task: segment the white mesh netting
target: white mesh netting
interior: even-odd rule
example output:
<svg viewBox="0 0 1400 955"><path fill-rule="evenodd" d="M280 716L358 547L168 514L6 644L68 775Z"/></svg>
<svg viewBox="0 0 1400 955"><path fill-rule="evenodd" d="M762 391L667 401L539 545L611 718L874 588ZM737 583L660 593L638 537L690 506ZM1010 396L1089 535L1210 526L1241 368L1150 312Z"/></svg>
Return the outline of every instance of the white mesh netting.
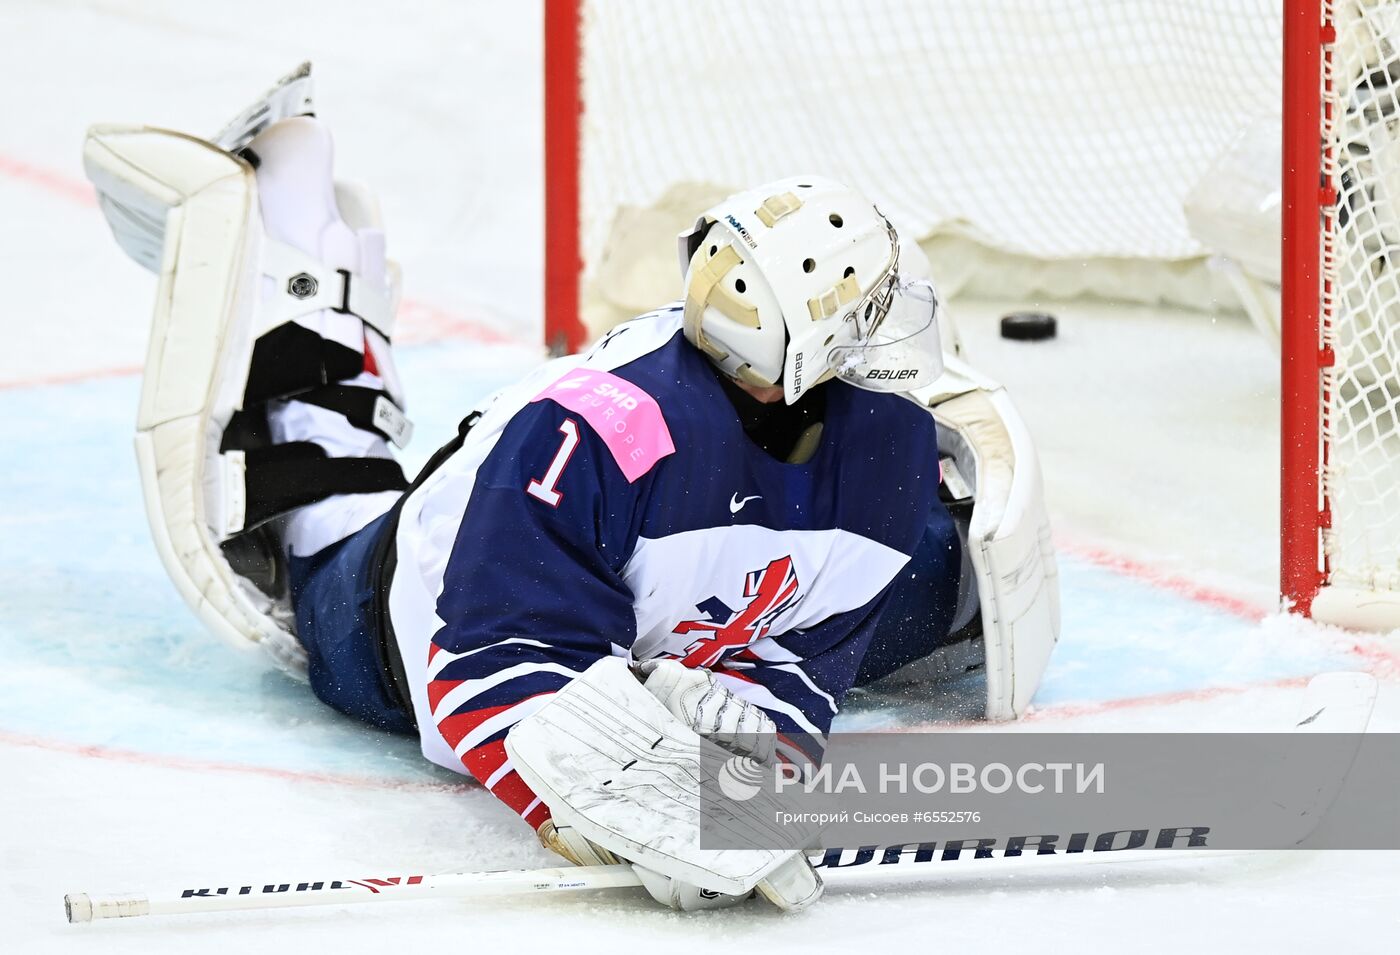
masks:
<svg viewBox="0 0 1400 955"><path fill-rule="evenodd" d="M633 260L651 254L696 202L762 181L805 171L833 175L871 194L907 236L964 238L1006 259L1184 261L1205 252L1188 228L1183 202L1204 174L1253 123L1277 125L1280 108L1281 14L1277 0L791 0L658 3L653 0L599 0L584 5L582 240L591 288L626 308L659 292ZM1211 292L1132 288L1149 279L1129 268L1111 292L1205 305ZM976 281L984 272L940 248L944 290ZM1033 274L1020 285L1049 284L1051 293L1074 294L1098 278L1073 273L1058 279ZM1003 261L995 285L1007 287Z"/></svg>
<svg viewBox="0 0 1400 955"><path fill-rule="evenodd" d="M1330 455L1323 479L1333 512L1333 528L1324 538L1335 585L1366 590L1400 591L1400 387L1395 374L1400 351L1400 146L1400 4L1369 2L1338 4L1335 11L1338 32L1333 79L1336 148L1331 179L1342 191L1333 219L1335 253L1329 260L1336 293L1323 311L1332 317L1323 334L1336 351L1336 364L1330 376L1331 405L1324 410Z"/></svg>
<svg viewBox="0 0 1400 955"><path fill-rule="evenodd" d="M1262 326L1277 321L1281 0L714 0L688 4L637 0L589 0L583 10L582 240L585 319L595 330L679 294L672 237L698 210L739 187L804 171L833 175L872 195L905 235L920 239L944 293L1056 296L1098 295L1212 310L1243 305ZM1338 0L1337 94L1340 110L1337 181L1340 185L1333 334L1339 357L1331 392L1329 489L1335 526L1326 541L1334 574L1349 585L1400 590L1400 398L1395 376L1399 287L1390 254L1400 242L1400 154L1396 147L1397 0ZM1221 269L1204 267L1212 252L1230 259Z"/></svg>

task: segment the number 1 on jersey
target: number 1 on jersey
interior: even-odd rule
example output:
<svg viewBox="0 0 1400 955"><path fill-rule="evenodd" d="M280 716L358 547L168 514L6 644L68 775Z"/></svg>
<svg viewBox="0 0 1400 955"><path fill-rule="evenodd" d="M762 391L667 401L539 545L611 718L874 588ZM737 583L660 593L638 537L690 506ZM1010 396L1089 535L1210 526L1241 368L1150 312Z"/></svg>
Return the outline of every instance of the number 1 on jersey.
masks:
<svg viewBox="0 0 1400 955"><path fill-rule="evenodd" d="M559 426L558 430L564 435L563 440L543 477L537 480L532 479L527 486L527 493L553 507L557 507L563 495L557 489L557 485L567 464L580 441L577 423L571 419L566 418Z"/></svg>

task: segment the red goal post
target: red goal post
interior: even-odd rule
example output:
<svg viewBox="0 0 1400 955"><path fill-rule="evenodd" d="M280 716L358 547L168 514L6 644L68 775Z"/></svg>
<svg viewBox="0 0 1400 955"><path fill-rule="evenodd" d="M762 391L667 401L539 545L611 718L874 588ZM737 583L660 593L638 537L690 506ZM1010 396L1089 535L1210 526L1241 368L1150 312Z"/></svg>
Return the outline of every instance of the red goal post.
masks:
<svg viewBox="0 0 1400 955"><path fill-rule="evenodd" d="M1321 339L1322 234L1327 218L1325 209L1336 202L1333 186L1323 178L1322 120L1326 112L1323 67L1336 36L1324 0L1286 0L1283 29L1282 199L1281 258L1281 377L1280 592L1283 602L1306 615L1327 578L1327 558L1322 549L1322 530L1331 520L1320 477L1323 448L1321 425L1324 394L1323 368L1332 361Z"/></svg>
<svg viewBox="0 0 1400 955"><path fill-rule="evenodd" d="M725 191L800 171L828 172L866 191L928 250L946 294L945 268L958 273L955 289L1130 299L1207 310L1232 299L1281 342L1281 597L1285 608L1372 630L1400 626L1400 147L1400 107L1400 0L862 0L712 0L704 4L660 4L647 0L544 0L546 341L555 351L577 349L611 323L676 295L680 284L666 234ZM1250 160L1257 175L1219 186ZM1265 201L1274 219L1250 219Z"/></svg>

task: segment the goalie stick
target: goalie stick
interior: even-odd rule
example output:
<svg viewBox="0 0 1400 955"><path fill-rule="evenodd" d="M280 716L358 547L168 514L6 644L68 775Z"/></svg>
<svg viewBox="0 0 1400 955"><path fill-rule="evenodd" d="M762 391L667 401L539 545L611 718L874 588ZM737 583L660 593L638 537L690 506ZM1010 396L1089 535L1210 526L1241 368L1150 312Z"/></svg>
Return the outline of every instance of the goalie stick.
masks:
<svg viewBox="0 0 1400 955"><path fill-rule="evenodd" d="M75 892L64 897L66 917L71 923L138 916L397 901L431 898L478 899L514 895L622 889L642 886L630 865L616 865L361 878L327 879L180 889L146 893L99 895ZM1156 829L1158 849L1118 849L1103 840L1087 833L1072 834L1061 849L1020 857L1018 852L947 845L941 851L929 846L833 848L814 854L814 861L826 879L842 883L875 874L947 874L994 869L1022 871L1028 866L1057 868L1108 863L1127 863L1184 858L1181 853L1162 850L1182 840L1182 830L1176 826ZM1333 763L1288 811L1296 816L1293 843L1301 844L1315 831L1343 788L1374 706L1377 690L1375 679L1364 673L1331 673L1318 676L1309 683L1295 732L1342 734L1353 738L1354 745L1337 747ZM1206 849L1212 858L1238 854Z"/></svg>

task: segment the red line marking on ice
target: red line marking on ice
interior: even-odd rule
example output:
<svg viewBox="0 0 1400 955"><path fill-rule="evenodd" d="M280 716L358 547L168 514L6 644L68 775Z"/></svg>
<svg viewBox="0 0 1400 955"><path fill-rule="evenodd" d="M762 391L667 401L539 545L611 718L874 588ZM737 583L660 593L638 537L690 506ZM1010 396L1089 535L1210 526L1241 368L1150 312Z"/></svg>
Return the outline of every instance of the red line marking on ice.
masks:
<svg viewBox="0 0 1400 955"><path fill-rule="evenodd" d="M96 195L92 186L86 182L0 153L0 175L15 181L38 188L49 193L86 206L97 206Z"/></svg>
<svg viewBox="0 0 1400 955"><path fill-rule="evenodd" d="M433 304L406 297L401 300L396 317L398 328L395 335L395 343L413 345L445 340L455 340L497 345L530 346L535 343L499 330L482 320L458 314Z"/></svg>
<svg viewBox="0 0 1400 955"><path fill-rule="evenodd" d="M248 775L271 779L333 785L364 790L378 790L424 792L452 792L475 787L476 783L467 776L459 783L439 783L391 780L336 773L312 772L140 752L96 745L84 744L0 731L0 744L37 749L69 755L167 769Z"/></svg>
<svg viewBox="0 0 1400 955"><path fill-rule="evenodd" d="M1275 689L1305 686L1312 676L1296 676L1257 684L1208 687L1089 702L1070 702L1031 708L1022 718L1022 722L1047 720L1070 719L1120 711L1195 702L1202 702L1224 697L1233 696L1261 689Z"/></svg>
<svg viewBox="0 0 1400 955"><path fill-rule="evenodd" d="M1066 541L1056 537L1055 544L1057 549L1066 554L1162 590L1176 594L1192 601L1249 621L1258 622L1274 611L1250 601L1207 586L1188 578L1173 574L1140 561L1105 549Z"/></svg>
<svg viewBox="0 0 1400 955"><path fill-rule="evenodd" d="M1103 548L1065 540L1057 536L1054 544L1058 551L1115 573L1253 623L1257 623L1280 611L1219 590ZM1337 648L1366 662L1374 675L1387 677L1400 674L1400 651L1383 643L1366 643L1364 637L1337 627L1329 627L1319 633L1333 632L1342 635Z"/></svg>
<svg viewBox="0 0 1400 955"><path fill-rule="evenodd" d="M1351 640L1341 649L1369 663L1371 675L1381 678L1393 677L1400 673L1400 652L1383 644L1370 646L1365 645L1357 640ZM1383 639L1379 634L1376 639Z"/></svg>
<svg viewBox="0 0 1400 955"><path fill-rule="evenodd" d="M139 374L142 370L140 366L120 366L103 369L94 369L40 376L24 379L14 379L0 382L0 391L80 383L90 381L131 376Z"/></svg>
<svg viewBox="0 0 1400 955"><path fill-rule="evenodd" d="M886 731L891 732L942 731L953 729L978 729L994 732L1020 723L1065 720L1108 713L1195 702L1203 702L1224 697L1235 696L1258 690L1281 689L1304 686L1311 680L1312 676L1296 676L1254 684L1208 687L1094 701L1070 702L1031 707L1020 719L1009 723L992 723L982 720L931 721Z"/></svg>

